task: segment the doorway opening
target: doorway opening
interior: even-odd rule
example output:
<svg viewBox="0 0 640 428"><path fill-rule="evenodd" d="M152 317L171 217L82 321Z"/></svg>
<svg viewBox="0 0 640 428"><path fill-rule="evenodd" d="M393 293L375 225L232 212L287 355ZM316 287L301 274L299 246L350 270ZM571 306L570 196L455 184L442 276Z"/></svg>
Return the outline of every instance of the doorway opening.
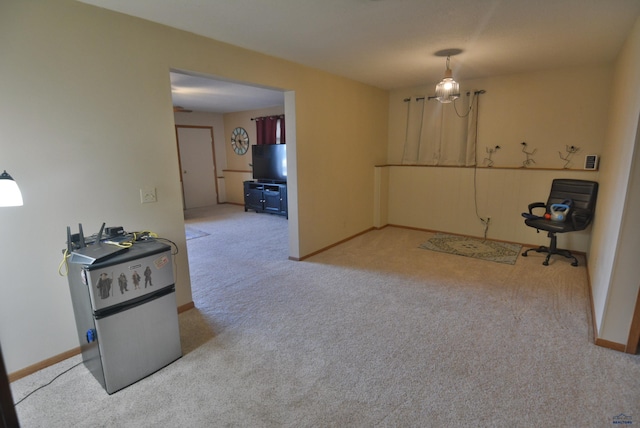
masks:
<svg viewBox="0 0 640 428"><path fill-rule="evenodd" d="M183 208L188 209L220 204L243 205L244 196L243 181L252 180L251 150L244 154L235 153L231 144L231 135L235 128L240 127L247 130L250 135L255 135L255 124L252 117L274 114L285 114L286 120L288 179L288 210L289 216L286 229L289 259L299 259L298 228L295 108L295 92L266 87L182 70L172 69L170 74L180 172L183 188ZM191 138L202 140L194 145L182 142ZM256 138L251 138L250 144L255 144ZM206 181L206 186L199 185L202 181Z"/></svg>

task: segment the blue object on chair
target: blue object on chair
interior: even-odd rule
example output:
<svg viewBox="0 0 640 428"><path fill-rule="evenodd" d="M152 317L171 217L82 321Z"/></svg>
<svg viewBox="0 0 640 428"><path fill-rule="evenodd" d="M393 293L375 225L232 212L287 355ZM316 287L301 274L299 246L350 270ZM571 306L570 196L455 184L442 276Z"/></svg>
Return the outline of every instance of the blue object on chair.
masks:
<svg viewBox="0 0 640 428"><path fill-rule="evenodd" d="M552 204L550 207L551 220L561 222L565 221L568 216L570 210L570 206L566 204Z"/></svg>

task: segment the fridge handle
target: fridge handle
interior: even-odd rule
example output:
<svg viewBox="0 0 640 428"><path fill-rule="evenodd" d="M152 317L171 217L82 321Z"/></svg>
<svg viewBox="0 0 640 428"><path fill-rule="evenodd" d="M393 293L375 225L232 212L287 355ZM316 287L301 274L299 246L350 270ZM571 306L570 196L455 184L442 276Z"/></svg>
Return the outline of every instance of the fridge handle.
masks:
<svg viewBox="0 0 640 428"><path fill-rule="evenodd" d="M120 304L101 309L94 312L95 319L100 319L141 305L169 294L175 292L175 285L172 284L161 289L153 293L144 295L138 298L127 301Z"/></svg>

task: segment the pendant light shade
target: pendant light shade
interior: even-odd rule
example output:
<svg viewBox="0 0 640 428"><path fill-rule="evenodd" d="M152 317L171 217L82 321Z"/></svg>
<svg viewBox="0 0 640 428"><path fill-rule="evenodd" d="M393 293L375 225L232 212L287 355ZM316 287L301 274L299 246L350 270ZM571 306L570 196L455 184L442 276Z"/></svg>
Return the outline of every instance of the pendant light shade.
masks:
<svg viewBox="0 0 640 428"><path fill-rule="evenodd" d="M446 64L446 68L445 75L441 82L436 86L436 98L442 103L449 103L458 98L459 98L459 85L453 78L451 69L449 68L450 58L451 57L447 56Z"/></svg>
<svg viewBox="0 0 640 428"><path fill-rule="evenodd" d="M22 206L23 202L22 195L19 188L17 184L9 174L5 170L0 176L0 207L18 206Z"/></svg>

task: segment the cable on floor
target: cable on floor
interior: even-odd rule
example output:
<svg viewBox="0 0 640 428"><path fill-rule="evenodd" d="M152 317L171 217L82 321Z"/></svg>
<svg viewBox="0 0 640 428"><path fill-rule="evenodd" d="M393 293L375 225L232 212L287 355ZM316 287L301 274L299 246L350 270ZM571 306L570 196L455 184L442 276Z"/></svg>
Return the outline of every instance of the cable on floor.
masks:
<svg viewBox="0 0 640 428"><path fill-rule="evenodd" d="M74 368L82 364L83 364L83 362L79 362L56 376L50 381L46 384L42 385L29 393L21 399L17 401L14 405L15 406L19 405L22 402L27 398L36 392L48 386L52 383L57 379Z"/></svg>

